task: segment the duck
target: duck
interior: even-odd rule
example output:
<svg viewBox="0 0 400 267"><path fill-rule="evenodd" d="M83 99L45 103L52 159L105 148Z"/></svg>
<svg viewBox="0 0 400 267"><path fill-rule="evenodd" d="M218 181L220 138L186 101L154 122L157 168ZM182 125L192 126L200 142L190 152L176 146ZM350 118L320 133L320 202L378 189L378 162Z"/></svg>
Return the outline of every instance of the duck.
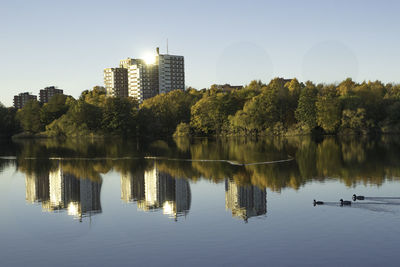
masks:
<svg viewBox="0 0 400 267"><path fill-rule="evenodd" d="M316 201L314 198L313 203L314 206L318 205L322 205L325 203L322 201Z"/></svg>
<svg viewBox="0 0 400 267"><path fill-rule="evenodd" d="M353 201L359 200L363 200L366 198L363 196L358 196L355 194L353 194Z"/></svg>
<svg viewBox="0 0 400 267"><path fill-rule="evenodd" d="M351 201L347 201L347 200L340 199L341 204L340 205L342 206L347 205L351 205Z"/></svg>

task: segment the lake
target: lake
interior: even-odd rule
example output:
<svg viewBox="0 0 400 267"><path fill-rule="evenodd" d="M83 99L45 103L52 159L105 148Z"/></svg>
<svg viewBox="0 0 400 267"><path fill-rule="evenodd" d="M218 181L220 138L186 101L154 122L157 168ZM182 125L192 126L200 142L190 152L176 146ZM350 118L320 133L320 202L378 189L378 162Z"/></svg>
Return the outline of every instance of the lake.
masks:
<svg viewBox="0 0 400 267"><path fill-rule="evenodd" d="M72 140L62 141L50 140L2 141L0 152L0 202L1 208L0 231L0 266L200 266L204 265L225 266L249 265L296 266L322 265L327 266L397 266L400 241L400 136L382 136L371 138L355 136L351 137L302 137L273 139L269 138L249 139L240 138L220 139L182 139L148 142L114 139ZM340 206L339 199L351 200L353 194L362 195L367 199L353 201L350 206ZM313 199L324 201L324 205L313 206Z"/></svg>

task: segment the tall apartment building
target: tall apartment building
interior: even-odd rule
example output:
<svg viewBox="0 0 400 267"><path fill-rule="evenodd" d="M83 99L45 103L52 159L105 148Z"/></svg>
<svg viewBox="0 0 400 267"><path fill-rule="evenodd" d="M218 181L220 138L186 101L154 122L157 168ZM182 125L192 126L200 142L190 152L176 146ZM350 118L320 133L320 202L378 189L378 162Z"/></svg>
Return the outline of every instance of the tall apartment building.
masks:
<svg viewBox="0 0 400 267"><path fill-rule="evenodd" d="M178 89L185 90L185 84L184 61L184 57L175 55L165 55L159 54L159 49L157 49L157 55L156 62L158 63L159 75L159 93L167 93L173 90Z"/></svg>
<svg viewBox="0 0 400 267"><path fill-rule="evenodd" d="M120 69L123 73L122 69L127 71L127 80L126 84L118 84L119 88L123 88L123 90L127 90L126 96L134 97L140 102L161 93L167 93L173 90L178 89L184 90L185 86L184 63L184 57L175 55L164 54L160 54L157 47L157 55L154 63L150 64L141 59L136 59L128 58L120 61L119 68L104 69L105 83L107 90L107 95L112 96L116 96L113 88L118 88L112 82L112 77L119 76L114 72L112 75L112 70ZM122 82L123 79L116 79ZM126 95L118 95L122 97Z"/></svg>
<svg viewBox="0 0 400 267"><path fill-rule="evenodd" d="M126 68L108 68L104 69L104 82L106 90L106 92L108 96L119 97L128 97L128 72Z"/></svg>
<svg viewBox="0 0 400 267"><path fill-rule="evenodd" d="M55 86L50 86L52 87L47 87L43 89L40 90L39 96L39 100L41 103L45 103L49 102L49 101L54 95L59 94L63 94L63 91L64 90L55 88Z"/></svg>
<svg viewBox="0 0 400 267"><path fill-rule="evenodd" d="M15 108L19 109L23 108L26 103L30 100L37 100L37 96L31 94L27 92L23 93L18 94L20 95L15 95L14 98L13 103Z"/></svg>
<svg viewBox="0 0 400 267"><path fill-rule="evenodd" d="M158 65L148 64L141 60L137 60L133 65L129 66L128 73L128 87L129 93L127 94L131 97L136 98L139 102L143 102L143 100L156 96L159 92L159 72Z"/></svg>

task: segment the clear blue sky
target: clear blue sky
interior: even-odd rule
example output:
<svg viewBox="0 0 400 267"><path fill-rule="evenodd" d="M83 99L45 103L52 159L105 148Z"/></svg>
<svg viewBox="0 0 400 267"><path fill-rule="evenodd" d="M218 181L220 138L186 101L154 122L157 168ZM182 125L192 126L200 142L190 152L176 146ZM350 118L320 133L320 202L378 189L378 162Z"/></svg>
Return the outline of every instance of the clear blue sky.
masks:
<svg viewBox="0 0 400 267"><path fill-rule="evenodd" d="M185 55L186 84L198 88L208 87L214 83L246 84L253 79L260 79L266 82L276 76L289 78L296 77L303 81L310 79L319 82L333 82L341 80L349 76L358 81L379 79L385 82L400 82L400 3L396 1L332 1L326 0L306 1L171 1L120 1L116 0L98 1L36 1L1 0L0 5L0 101L7 106L12 105L12 95L25 91L37 94L40 88L55 85L76 97L84 90L103 83L103 68L118 66L119 60L128 57L139 57L158 46L165 53L168 37L170 54Z"/></svg>

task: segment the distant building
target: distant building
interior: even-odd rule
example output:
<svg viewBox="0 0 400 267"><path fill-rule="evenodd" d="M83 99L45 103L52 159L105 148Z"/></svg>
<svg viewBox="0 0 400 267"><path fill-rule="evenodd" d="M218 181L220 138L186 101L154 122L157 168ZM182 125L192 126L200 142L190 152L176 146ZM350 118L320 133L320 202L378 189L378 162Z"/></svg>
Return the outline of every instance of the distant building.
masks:
<svg viewBox="0 0 400 267"><path fill-rule="evenodd" d="M225 179L225 199L226 209L232 210L232 216L240 218L247 222L248 218L261 215L266 214L267 210L266 205L266 190L257 187L252 185L247 186L243 186L237 185L234 181L230 179Z"/></svg>
<svg viewBox="0 0 400 267"><path fill-rule="evenodd" d="M126 68L108 68L104 69L104 82L106 90L106 92L108 96L119 97L128 97L128 72Z"/></svg>
<svg viewBox="0 0 400 267"><path fill-rule="evenodd" d="M230 92L234 90L238 90L243 89L243 86L239 85L234 85L236 86L228 84L219 85L215 84L210 87L212 88L219 89L225 92Z"/></svg>
<svg viewBox="0 0 400 267"><path fill-rule="evenodd" d="M185 86L184 57L175 55L164 54L160 54L158 47L155 62L150 64L141 59L126 58L120 61L119 68L109 68L104 70L104 80L108 96L117 96L124 97L128 96L136 98L139 102L143 102L146 99L153 97L158 94L163 93L167 93L173 90L179 89L184 90Z"/></svg>
<svg viewBox="0 0 400 267"><path fill-rule="evenodd" d="M27 92L23 93L18 94L20 95L15 95L14 98L13 103L15 108L19 109L23 108L26 103L30 100L37 100L37 96L31 94Z"/></svg>
<svg viewBox="0 0 400 267"><path fill-rule="evenodd" d="M52 87L47 87L43 89L41 89L39 95L39 99L40 103L48 103L53 96L57 94L63 94L63 90L62 89L58 89L54 86L50 86Z"/></svg>
<svg viewBox="0 0 400 267"><path fill-rule="evenodd" d="M126 59L120 60L120 64L119 67L122 68L129 69L130 66L135 64L139 61L141 60L136 59L128 58Z"/></svg>

